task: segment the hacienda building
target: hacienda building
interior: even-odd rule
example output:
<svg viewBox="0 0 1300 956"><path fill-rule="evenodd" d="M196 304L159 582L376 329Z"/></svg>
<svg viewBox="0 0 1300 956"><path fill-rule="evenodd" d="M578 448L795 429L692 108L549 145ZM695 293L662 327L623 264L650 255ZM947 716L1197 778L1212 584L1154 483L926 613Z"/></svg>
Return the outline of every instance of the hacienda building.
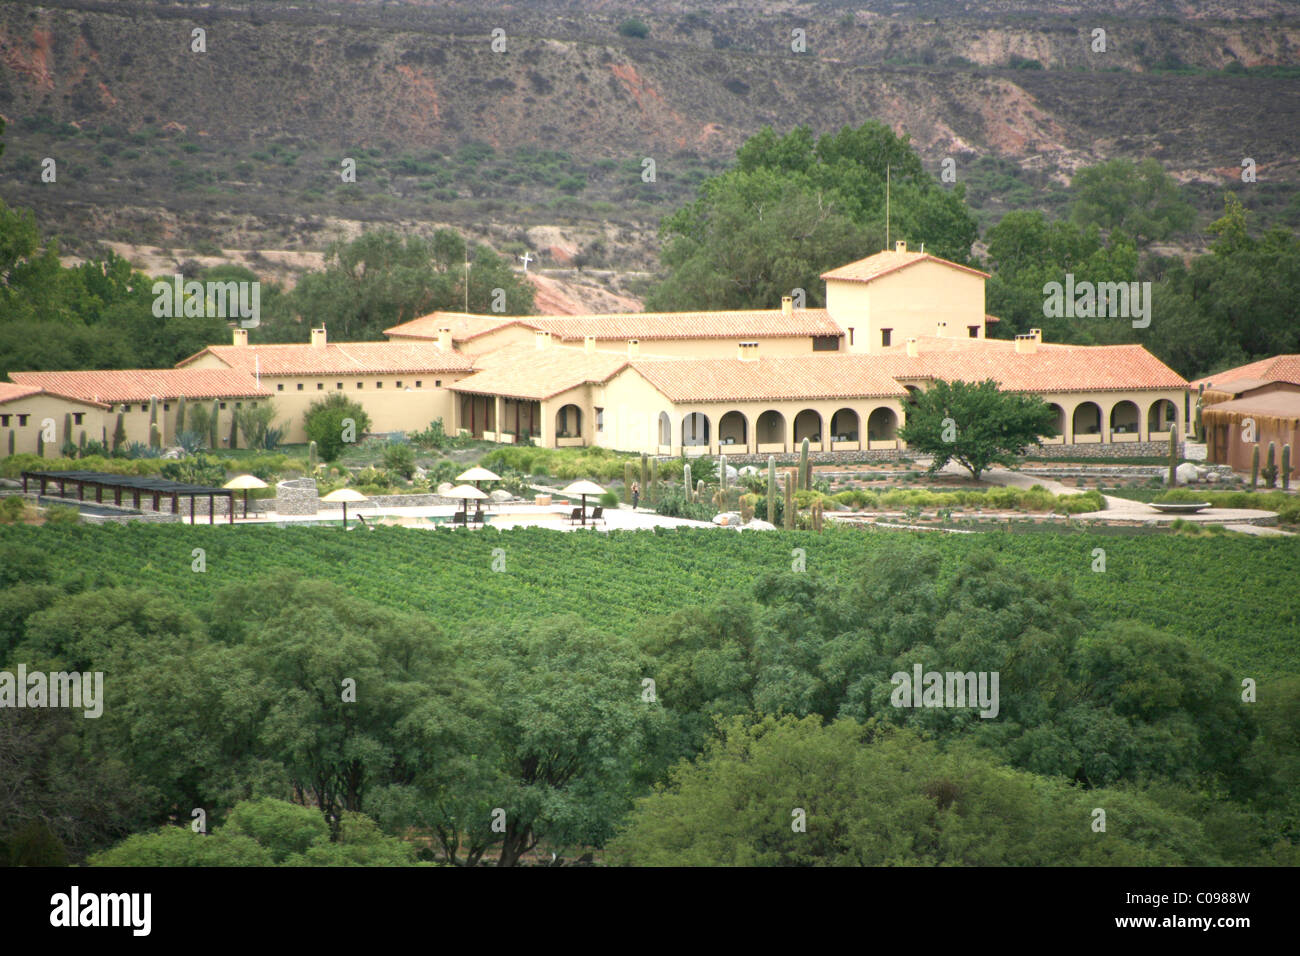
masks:
<svg viewBox="0 0 1300 956"><path fill-rule="evenodd" d="M1004 389L1038 395L1056 408L1058 436L1045 441L1073 455L1163 455L1170 432L1185 435L1188 383L1139 345L1089 347L1045 343L1037 331L1008 340L988 338L984 273L899 244L892 249L825 273L827 306L801 309L788 297L774 310L517 317L438 312L387 329L388 342L329 343L325 329L313 329L310 344L252 345L238 328L231 345L211 346L168 371L14 373L13 381L63 396L60 400L106 404L105 422L116 408L128 408L132 440L148 440L148 421L137 418L152 394L169 405L182 394L225 404L272 399L289 442L304 441L303 416L312 400L339 391L365 406L375 432L415 432L439 417L447 428L498 442L532 441L544 447L592 446L664 456L792 454L806 437L820 457L887 457L906 447L898 436L912 395L936 380L997 380ZM167 419L166 441L175 437L174 415Z"/></svg>

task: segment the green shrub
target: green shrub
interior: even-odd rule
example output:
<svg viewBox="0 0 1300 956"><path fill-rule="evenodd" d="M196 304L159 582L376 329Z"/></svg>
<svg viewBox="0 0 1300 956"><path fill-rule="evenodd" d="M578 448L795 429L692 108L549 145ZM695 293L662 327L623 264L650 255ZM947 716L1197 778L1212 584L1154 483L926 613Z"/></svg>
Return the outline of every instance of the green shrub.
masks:
<svg viewBox="0 0 1300 956"><path fill-rule="evenodd" d="M391 442L383 449L382 460L385 469L399 474L408 481L412 478L416 466L415 461L415 454L411 445L404 442Z"/></svg>
<svg viewBox="0 0 1300 956"><path fill-rule="evenodd" d="M13 523L23 520L26 513L26 500L16 496L9 496L0 501L0 523Z"/></svg>
<svg viewBox="0 0 1300 956"><path fill-rule="evenodd" d="M619 34L625 37L643 39L649 36L650 30L648 26L642 21L636 18L630 18L621 22L618 28Z"/></svg>
<svg viewBox="0 0 1300 956"><path fill-rule="evenodd" d="M54 525L74 525L80 522L80 512L76 507L65 505L51 505L44 511L45 524Z"/></svg>

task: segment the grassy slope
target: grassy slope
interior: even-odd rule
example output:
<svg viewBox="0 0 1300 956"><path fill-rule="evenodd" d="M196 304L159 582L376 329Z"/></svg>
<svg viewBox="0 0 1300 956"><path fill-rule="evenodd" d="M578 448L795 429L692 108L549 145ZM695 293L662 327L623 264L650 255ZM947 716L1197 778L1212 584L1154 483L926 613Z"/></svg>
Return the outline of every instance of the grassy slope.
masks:
<svg viewBox="0 0 1300 956"><path fill-rule="evenodd" d="M83 568L110 571L124 584L170 592L193 607L230 582L292 569L334 581L361 597L430 615L446 626L570 611L609 630L631 631L641 619L732 595L746 596L758 574L790 569L791 547L806 548L809 573L848 577L855 562L869 558L884 536L868 532L731 534L699 529L661 533L563 534L537 529L466 534L391 528L345 534L333 529L286 529L132 525L64 528L0 527L0 555L9 542L39 546L59 575ZM942 551L944 574L951 575L974 550L999 550L1004 561L1043 578L1065 580L1098 616L1142 621L1181 635L1245 677L1300 674L1300 595L1290 570L1300 564L1300 542L1294 539L1212 539L1191 541L1170 536L1013 535L998 532L966 536L914 536L921 545ZM206 549L207 573L191 572L192 548ZM1106 549L1106 573L1091 571L1096 546ZM492 572L493 548L505 549L506 571Z"/></svg>

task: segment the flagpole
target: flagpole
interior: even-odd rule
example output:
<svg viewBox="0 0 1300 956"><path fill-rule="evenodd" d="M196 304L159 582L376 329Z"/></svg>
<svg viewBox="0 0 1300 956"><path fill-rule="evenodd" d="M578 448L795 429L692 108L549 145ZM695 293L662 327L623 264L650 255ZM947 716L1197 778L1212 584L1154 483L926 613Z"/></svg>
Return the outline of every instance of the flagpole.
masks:
<svg viewBox="0 0 1300 956"><path fill-rule="evenodd" d="M886 250L890 249L890 167L887 163L887 193L886 238Z"/></svg>

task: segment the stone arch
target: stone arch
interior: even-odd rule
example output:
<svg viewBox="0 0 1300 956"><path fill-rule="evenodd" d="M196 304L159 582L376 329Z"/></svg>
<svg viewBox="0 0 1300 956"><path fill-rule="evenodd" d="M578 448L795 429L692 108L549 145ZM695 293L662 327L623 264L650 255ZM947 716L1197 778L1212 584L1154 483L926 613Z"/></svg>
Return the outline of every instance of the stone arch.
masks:
<svg viewBox="0 0 1300 956"><path fill-rule="evenodd" d="M860 417L856 410L849 408L842 408L833 413L830 426L832 439L842 436L846 441L859 441Z"/></svg>
<svg viewBox="0 0 1300 956"><path fill-rule="evenodd" d="M684 416L682 422L682 446L708 446L710 439L710 422L708 416L700 412L692 412Z"/></svg>

